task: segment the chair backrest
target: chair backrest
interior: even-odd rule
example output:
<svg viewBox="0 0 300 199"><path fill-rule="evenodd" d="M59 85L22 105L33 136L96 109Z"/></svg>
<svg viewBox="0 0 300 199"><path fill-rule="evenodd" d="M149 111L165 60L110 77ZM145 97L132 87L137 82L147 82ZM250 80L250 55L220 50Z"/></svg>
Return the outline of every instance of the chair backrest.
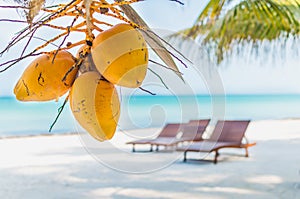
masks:
<svg viewBox="0 0 300 199"><path fill-rule="evenodd" d="M165 125L165 126L162 130L158 136L159 137L173 137L175 138L177 134L180 130L182 124L177 124L177 123L175 124L169 124Z"/></svg>
<svg viewBox="0 0 300 199"><path fill-rule="evenodd" d="M190 120L188 124L193 125L202 126L206 128L208 125L210 121L210 119L204 119L202 120Z"/></svg>
<svg viewBox="0 0 300 199"><path fill-rule="evenodd" d="M250 120L243 120L241 121L218 121L209 139L210 141L223 142L228 142L241 143L244 136L247 128L250 122Z"/></svg>
<svg viewBox="0 0 300 199"><path fill-rule="evenodd" d="M181 138L193 140L191 141L200 141L202 140L202 136L206 129L210 121L210 119L206 119L208 120L192 120L188 123L183 126L182 131L183 134L182 134Z"/></svg>

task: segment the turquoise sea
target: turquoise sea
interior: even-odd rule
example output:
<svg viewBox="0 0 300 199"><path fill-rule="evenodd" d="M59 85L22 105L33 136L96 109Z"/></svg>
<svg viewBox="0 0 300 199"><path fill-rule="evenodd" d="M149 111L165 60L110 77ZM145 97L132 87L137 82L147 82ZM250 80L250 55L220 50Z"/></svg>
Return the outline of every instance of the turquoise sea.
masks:
<svg viewBox="0 0 300 199"><path fill-rule="evenodd" d="M300 95L230 95L225 97L217 96L199 95L201 96L182 96L178 97L172 96L143 96L121 97L121 116L118 128L122 130L126 129L141 128L158 127L163 125L168 122L186 122L191 119L203 118L226 119L249 119L254 120L271 119L300 118ZM54 120L63 101L38 103L34 102L20 102L12 97L2 97L0 100L0 137L13 136L43 134L47 134L50 126ZM68 103L65 108L53 129L52 133L58 134L61 133L79 131L78 126L71 113Z"/></svg>

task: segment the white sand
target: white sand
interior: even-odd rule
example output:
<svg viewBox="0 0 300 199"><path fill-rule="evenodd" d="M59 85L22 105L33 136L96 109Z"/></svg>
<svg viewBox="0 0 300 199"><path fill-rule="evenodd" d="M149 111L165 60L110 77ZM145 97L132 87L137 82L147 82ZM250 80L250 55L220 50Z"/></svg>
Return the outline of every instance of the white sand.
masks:
<svg viewBox="0 0 300 199"><path fill-rule="evenodd" d="M233 156L229 154L243 154L244 150L234 149L221 151L220 162L216 165L206 161L190 161L182 163L182 153L142 153L134 154L130 152L131 147L123 144L127 138L120 133L112 144L92 142L88 144L85 139L78 135L41 136L22 138L4 139L0 140L0 198L28 198L32 199L49 198L172 198L216 198L220 199L243 198L261 198L266 199L271 198L296 199L300 197L300 120L281 120L279 121L257 121L251 123L246 134L251 141L257 142L257 146L250 148L250 157ZM140 172L143 174L130 174L133 172ZM200 157L198 153L190 156ZM118 171L119 169L130 173L125 173ZM147 149L145 146L139 149ZM206 158L211 159L212 155ZM148 172L155 169L155 172Z"/></svg>

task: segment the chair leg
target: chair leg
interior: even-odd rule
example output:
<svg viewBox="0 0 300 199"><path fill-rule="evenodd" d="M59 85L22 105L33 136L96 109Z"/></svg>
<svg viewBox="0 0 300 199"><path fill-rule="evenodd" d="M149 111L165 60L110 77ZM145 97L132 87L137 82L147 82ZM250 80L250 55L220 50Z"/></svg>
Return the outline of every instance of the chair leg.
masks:
<svg viewBox="0 0 300 199"><path fill-rule="evenodd" d="M133 144L132 152L135 152L135 144Z"/></svg>
<svg viewBox="0 0 300 199"><path fill-rule="evenodd" d="M215 152L214 164L217 164L217 159L220 154L219 154L218 150L216 151Z"/></svg>
<svg viewBox="0 0 300 199"><path fill-rule="evenodd" d="M245 150L246 154L245 152L245 157L249 157L248 147L246 147Z"/></svg>
<svg viewBox="0 0 300 199"><path fill-rule="evenodd" d="M183 162L186 162L187 160L186 155L187 157L187 151L184 152L184 157Z"/></svg>

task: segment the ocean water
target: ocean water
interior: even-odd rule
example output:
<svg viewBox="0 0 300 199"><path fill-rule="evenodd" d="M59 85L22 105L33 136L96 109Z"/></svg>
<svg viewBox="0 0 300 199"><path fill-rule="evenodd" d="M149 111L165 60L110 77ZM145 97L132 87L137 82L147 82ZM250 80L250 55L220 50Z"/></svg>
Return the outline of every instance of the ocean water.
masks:
<svg viewBox="0 0 300 199"><path fill-rule="evenodd" d="M122 130L138 128L161 127L166 123L175 122L187 122L192 119L204 118L221 119L248 119L252 120L273 119L300 118L300 95L230 95L225 97L219 96L210 96L206 95L200 96L152 96L134 96L121 98L121 115L118 128ZM63 104L63 100L56 102L45 102L41 103L33 102L20 102L12 97L2 97L0 100L0 137L13 136L44 134L49 134L48 130L57 115L59 107ZM70 110L69 104L67 104L53 129L51 133L58 134L68 132L74 132L82 130L74 119Z"/></svg>

